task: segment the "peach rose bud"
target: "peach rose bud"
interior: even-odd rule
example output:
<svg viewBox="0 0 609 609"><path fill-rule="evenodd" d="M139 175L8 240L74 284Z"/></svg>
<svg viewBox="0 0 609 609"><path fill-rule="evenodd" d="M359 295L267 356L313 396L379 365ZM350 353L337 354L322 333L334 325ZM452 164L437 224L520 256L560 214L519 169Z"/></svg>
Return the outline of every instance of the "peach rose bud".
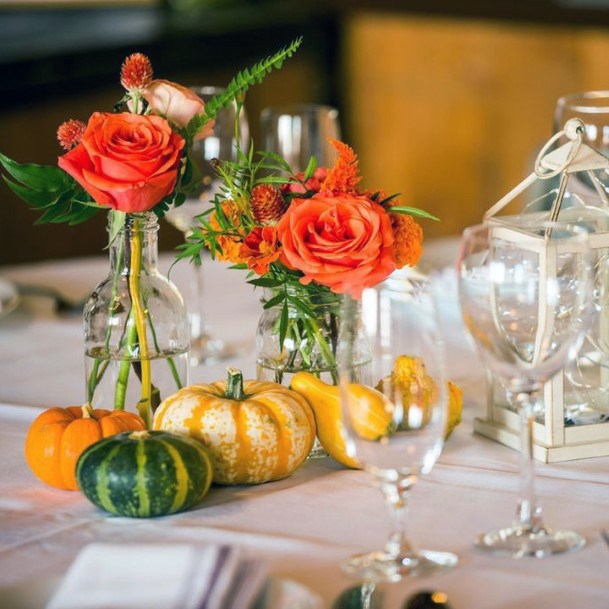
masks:
<svg viewBox="0 0 609 609"><path fill-rule="evenodd" d="M203 113L205 105L203 100L190 89L166 80L153 80L141 93L148 103L151 110L154 114L161 115L180 128L184 128L195 115ZM202 131L197 134L196 139L207 137L213 133L213 123L208 123Z"/></svg>

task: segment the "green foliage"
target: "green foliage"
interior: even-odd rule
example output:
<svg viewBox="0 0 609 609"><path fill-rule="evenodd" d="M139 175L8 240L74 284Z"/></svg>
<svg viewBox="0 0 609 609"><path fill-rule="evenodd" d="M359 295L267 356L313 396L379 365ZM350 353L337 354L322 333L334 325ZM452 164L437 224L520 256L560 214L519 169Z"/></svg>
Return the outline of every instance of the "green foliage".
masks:
<svg viewBox="0 0 609 609"><path fill-rule="evenodd" d="M36 224L66 222L71 225L80 224L94 215L100 208L91 198L71 177L58 167L33 164L19 164L0 153L0 163L10 177L2 176L4 180L12 191L34 209L42 213L37 220Z"/></svg>
<svg viewBox="0 0 609 609"><path fill-rule="evenodd" d="M273 55L240 72L232 79L224 92L215 96L206 103L204 112L192 118L185 129L186 140L191 141L194 137L207 123L215 118L219 110L226 107L235 99L240 99L252 85L260 83L266 75L281 68L285 60L292 57L302 43L302 37L300 37L281 49Z"/></svg>
<svg viewBox="0 0 609 609"><path fill-rule="evenodd" d="M397 213L409 215L416 217L419 217L436 221L440 221L440 219L426 211L416 208L408 206L394 206L388 209L391 213Z"/></svg>

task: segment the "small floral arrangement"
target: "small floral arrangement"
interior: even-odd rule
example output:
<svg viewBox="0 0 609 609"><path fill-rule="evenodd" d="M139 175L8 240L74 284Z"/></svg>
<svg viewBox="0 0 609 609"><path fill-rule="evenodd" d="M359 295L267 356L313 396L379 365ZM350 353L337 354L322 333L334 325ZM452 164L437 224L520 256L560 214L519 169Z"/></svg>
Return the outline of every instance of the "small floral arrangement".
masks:
<svg viewBox="0 0 609 609"><path fill-rule="evenodd" d="M161 398L151 373L151 361L162 356L147 301L152 296L142 288L140 278L147 274L142 257L145 246L140 228L148 222L150 212L160 219L170 207L181 205L199 178L188 154L193 141L210 134L218 111L232 103L242 108L245 92L295 53L301 42L300 38L276 53L236 75L223 92L205 103L189 89L171 81L154 79L151 63L146 56L136 52L125 60L120 73L120 81L126 91L112 112L94 112L87 121L69 120L58 127L57 138L66 152L58 160L57 166L19 164L0 153L0 163L6 172L3 179L17 195L41 214L38 222L79 224L103 209L110 212L110 243L122 231L130 236L120 251L129 265L128 273L117 272L113 278L111 310L107 311L106 337L101 348L91 356L96 360L87 378L87 400L94 403L96 391L112 360L123 360L116 376L113 404L114 409L124 409L127 384L133 369L141 388L138 410L146 422ZM181 384L181 380L170 357L168 361L177 389Z"/></svg>
<svg viewBox="0 0 609 609"><path fill-rule="evenodd" d="M272 333L277 341L275 355L268 362L258 361L258 367L275 369L274 380L282 383L284 373L305 369L317 372L329 371L336 382L336 354L340 295L347 294L359 300L364 289L372 287L383 281L396 269L416 264L422 252L423 230L414 217L436 219L424 210L402 205L396 196L388 196L381 190L367 190L361 186L357 155L346 143L331 141L338 154L335 164L329 168L318 166L312 157L305 172L297 173L278 155L269 153L238 152L237 161L217 160L216 169L223 185L210 210L201 216L201 230L192 234L183 248L182 256L199 260L202 249L207 248L217 259L232 262L235 268L250 270L249 284L267 289L264 309L279 308L280 312Z"/></svg>

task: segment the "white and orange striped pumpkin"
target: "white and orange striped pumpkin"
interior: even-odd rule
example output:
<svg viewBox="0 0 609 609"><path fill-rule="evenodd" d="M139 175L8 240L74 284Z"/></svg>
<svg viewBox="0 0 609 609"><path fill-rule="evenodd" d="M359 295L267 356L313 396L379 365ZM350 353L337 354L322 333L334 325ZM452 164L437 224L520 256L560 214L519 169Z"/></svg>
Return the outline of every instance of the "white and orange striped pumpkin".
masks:
<svg viewBox="0 0 609 609"><path fill-rule="evenodd" d="M160 404L154 415L153 429L188 435L202 441L210 451L214 467L214 482L220 484L256 484L288 477L300 466L312 448L316 432L314 415L306 400L299 394L277 383L251 380L244 383L240 371L229 368L227 381L219 381L209 384L192 385L181 389Z"/></svg>

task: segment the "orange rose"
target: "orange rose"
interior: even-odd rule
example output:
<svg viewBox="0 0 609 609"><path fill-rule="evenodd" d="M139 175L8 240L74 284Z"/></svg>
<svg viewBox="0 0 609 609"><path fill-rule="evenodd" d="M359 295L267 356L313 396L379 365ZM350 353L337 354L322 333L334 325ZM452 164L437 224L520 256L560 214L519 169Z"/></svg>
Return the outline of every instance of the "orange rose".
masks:
<svg viewBox="0 0 609 609"><path fill-rule="evenodd" d="M166 80L154 80L143 90L142 95L148 103L151 111L166 118L180 128L184 128L195 115L203 113L205 105L203 100L189 88L180 85ZM207 137L213 133L214 125L213 121L206 124L203 130L196 135L195 140Z"/></svg>
<svg viewBox="0 0 609 609"><path fill-rule="evenodd" d="M333 197L320 193L309 199L294 199L277 226L283 252L282 260L290 267L301 271L304 275L300 282L306 285L312 281L328 287L335 293L348 293L359 299L364 288L371 287L384 280L396 267L392 254L393 236L390 219L382 207L365 196L345 194Z"/></svg>
<svg viewBox="0 0 609 609"><path fill-rule="evenodd" d="M245 239L240 249L240 257L247 265L248 269L252 270L259 275L263 275L268 272L270 264L279 259L280 255L279 246L277 242L277 233L276 226L255 226Z"/></svg>
<svg viewBox="0 0 609 609"><path fill-rule="evenodd" d="M184 143L184 139L174 132L163 118L152 116L144 116L128 113L113 114L107 113L93 113L79 144L58 159L59 166L81 184L98 204L128 213L135 213L148 211L174 190Z"/></svg>

